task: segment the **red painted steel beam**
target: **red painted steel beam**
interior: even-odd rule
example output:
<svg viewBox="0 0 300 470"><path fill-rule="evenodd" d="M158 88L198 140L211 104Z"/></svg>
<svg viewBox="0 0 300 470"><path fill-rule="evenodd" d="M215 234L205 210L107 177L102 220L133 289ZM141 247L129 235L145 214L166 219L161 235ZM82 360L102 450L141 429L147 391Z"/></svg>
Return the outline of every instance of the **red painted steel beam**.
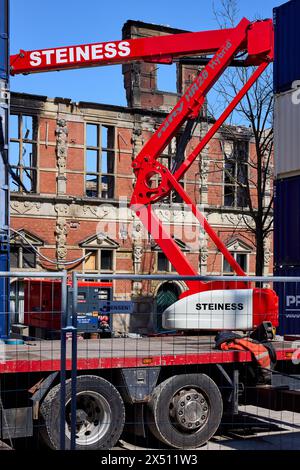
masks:
<svg viewBox="0 0 300 470"><path fill-rule="evenodd" d="M172 186L184 201L192 210L192 212L216 246L224 256L236 274L243 276L246 274L241 268L227 248L210 225L205 216L201 213L182 187L179 182L193 162L215 134L236 106L267 67L269 62L265 62L258 67L250 78L219 118L210 129L206 135L183 163L179 169L172 175L168 169L164 167L164 173L170 184L170 189L161 195L159 193L156 202L168 195ZM144 216L139 216L143 223L164 252L168 254L168 258L179 274L191 274L190 267L183 261L183 257L187 261L185 256L182 253L178 254L178 247L173 240L167 240L165 232L160 231L162 225L158 218L154 215L146 220ZM139 214L142 214L142 209L139 207ZM194 285L188 287L194 291ZM148 212L150 211L149 206L143 206L148 208ZM150 219L153 227L151 230Z"/></svg>
<svg viewBox="0 0 300 470"><path fill-rule="evenodd" d="M204 97L216 82L245 40L250 22L244 18L227 38L207 65L194 81L159 128L143 148L132 164L137 177L136 183L131 201L131 206L136 212L149 232L159 245L178 273L184 275L197 274L169 234L164 231L161 223L151 210L150 204L163 198L170 191L170 187L174 188L186 203L190 205L193 213L237 274L242 276L246 275L204 217L192 202L177 180L168 169L156 161L168 143L176 134L188 117L193 116L195 110L199 111L204 102ZM156 174L160 175L161 181L157 188L151 188L151 177ZM195 284L188 286L190 290L195 291ZM203 283L199 283L198 290L202 290Z"/></svg>
<svg viewBox="0 0 300 470"><path fill-rule="evenodd" d="M273 58L273 26L271 20L259 21L251 23L244 17L236 28L211 31L126 40L30 51L23 51L11 57L11 74L39 72L131 62L137 60L154 62L171 63L173 58L187 55L216 53L197 77L159 128L141 151L132 164L137 180L130 204L173 265L179 274L197 274L170 235L164 229L162 224L152 211L150 204L165 197L173 187L186 203L190 205L194 214L236 273L242 276L245 274L204 217L196 207L178 182L204 147ZM162 165L156 161L172 138L187 119L197 117L204 103L206 95L239 51L248 52L248 64L262 64L220 117L204 138L177 171L173 175ZM156 188L152 188L151 177L156 174L161 175L161 182ZM189 288L195 291L196 283L200 291L202 283L190 282Z"/></svg>
<svg viewBox="0 0 300 470"><path fill-rule="evenodd" d="M270 62L264 62L257 68L253 74L234 98L231 102L226 109L212 126L205 136L182 164L180 168L174 173L174 177L179 181L183 176L200 153L209 142L236 107L237 105L242 99L260 76L268 66Z"/></svg>
<svg viewBox="0 0 300 470"><path fill-rule="evenodd" d="M233 269L239 276L244 276L245 272L241 268L205 218L193 203L179 183L180 179L191 165L195 159L264 70L272 59L272 35L268 36L268 32L272 30L272 23L268 21L259 23L257 38L253 33L253 26L246 20L242 20L202 71L155 133L143 148L132 164L137 180L131 201L131 205L134 210L138 209L137 213L149 232L156 241L179 274L191 274L194 270L169 234L164 231L161 222L151 211L150 204L159 201L168 195L173 188L191 208L194 215ZM226 68L245 40L249 29L251 30L251 49L254 54L255 51L266 52L264 60L241 90L191 154L173 176L168 169L156 161L168 143L176 134L187 118L195 117L199 112L204 102L205 96ZM154 174L160 175L161 181L157 187L152 188L151 179ZM260 35L268 37L261 41ZM202 290L202 283L197 290ZM146 210L141 209L144 203ZM191 290L195 290L192 286L188 286Z"/></svg>
<svg viewBox="0 0 300 470"><path fill-rule="evenodd" d="M20 50L19 54L12 55L10 59L11 71L12 75L18 74L42 72L97 66L110 65L142 60L143 61L170 63L173 57L179 57L185 55L189 55L214 53L224 42L234 29L224 29L222 30L216 30L169 35L135 39L126 39L119 41L108 42L59 47L47 49L39 49L27 51ZM245 49L246 42L240 46Z"/></svg>
<svg viewBox="0 0 300 470"><path fill-rule="evenodd" d="M169 354L142 356L124 357L115 356L110 358L101 358L97 357L87 358L78 358L77 363L78 370L96 370L120 368L145 367L203 364L243 363L250 362L253 360L250 352L242 351L219 351L203 352L199 351L198 353L190 354ZM9 360L5 362L0 362L0 374L27 372L42 372L59 371L61 366L60 359L35 359L33 360L29 359L27 360ZM293 347L284 349L276 350L277 361L291 360L291 356L295 350ZM71 370L71 360L67 358L67 370Z"/></svg>
<svg viewBox="0 0 300 470"><path fill-rule="evenodd" d="M218 249L224 256L236 274L241 276L245 276L246 274L234 258L225 245L218 236L209 223L203 214L198 210L196 206L176 179L170 172L169 174L170 181L175 190L184 201L191 209L194 215L200 223L205 231L214 243Z"/></svg>
<svg viewBox="0 0 300 470"><path fill-rule="evenodd" d="M10 59L11 75L64 70L127 63L135 61L142 61L160 63L172 63L172 58L193 55L205 55L215 53L229 36L233 34L236 28L204 31L134 39L126 39L115 41L47 48L47 49L22 50L17 54L12 55ZM238 51L248 50L250 62L254 65L258 65L262 54L266 53L272 41L272 21L268 20L251 23L245 18L241 21L247 21L249 26L248 34L240 45Z"/></svg>
<svg viewBox="0 0 300 470"><path fill-rule="evenodd" d="M137 175L139 170L149 158L157 159L170 141L176 134L185 121L192 115L195 108L199 111L199 107L202 102L203 105L203 98L213 86L224 71L227 66L246 39L248 29L250 22L246 19L242 19L236 28L232 30L208 64L196 78L173 109L162 123L159 128L144 146L141 151L132 163L133 168ZM132 199L132 204L139 204L147 202L147 198L142 199L139 195L141 191L138 180Z"/></svg>
<svg viewBox="0 0 300 470"><path fill-rule="evenodd" d="M132 208L136 213L139 218L152 237L160 247L178 273L182 275L190 275L194 276L198 274L196 271L181 251L179 247L169 233L165 229L162 223L154 213L151 205L132 206ZM205 284L199 281L184 281L190 290L194 290L199 291L203 290L202 288Z"/></svg>

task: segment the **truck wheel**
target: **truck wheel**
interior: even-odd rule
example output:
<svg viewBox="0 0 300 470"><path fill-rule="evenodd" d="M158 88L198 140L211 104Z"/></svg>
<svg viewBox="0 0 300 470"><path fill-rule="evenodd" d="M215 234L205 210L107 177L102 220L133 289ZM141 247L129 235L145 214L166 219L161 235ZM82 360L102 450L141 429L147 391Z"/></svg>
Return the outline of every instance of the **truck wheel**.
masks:
<svg viewBox="0 0 300 470"><path fill-rule="evenodd" d="M110 383L104 379L97 376L89 375L77 377L77 408L76 417L77 421L76 432L76 449L80 450L109 449L116 444L122 433L125 421L125 410L123 401L117 389ZM51 389L45 398L41 405L40 412L45 424L41 432L43 438L48 446L54 449L60 449L60 384ZM66 380L66 392L65 435L66 449L70 449L71 396L71 380Z"/></svg>
<svg viewBox="0 0 300 470"><path fill-rule="evenodd" d="M171 377L160 384L154 389L152 396L148 404L147 410L148 425L150 430L155 437L165 444L178 449L196 448L204 444L214 435L220 424L222 416L223 408L222 396L215 382L206 375L202 374L184 374Z"/></svg>

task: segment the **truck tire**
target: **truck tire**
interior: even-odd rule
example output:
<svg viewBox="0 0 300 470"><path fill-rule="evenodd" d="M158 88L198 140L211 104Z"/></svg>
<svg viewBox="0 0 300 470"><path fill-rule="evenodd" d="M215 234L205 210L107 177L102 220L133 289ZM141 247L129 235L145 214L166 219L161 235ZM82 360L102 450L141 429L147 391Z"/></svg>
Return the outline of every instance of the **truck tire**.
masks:
<svg viewBox="0 0 300 470"><path fill-rule="evenodd" d="M153 435L163 443L168 445L177 449L196 448L204 444L214 435L220 424L223 411L223 403L220 391L214 381L204 374L182 374L170 378L159 384L154 390L147 407L147 423L149 428Z"/></svg>
<svg viewBox="0 0 300 470"><path fill-rule="evenodd" d="M76 449L81 450L111 449L118 441L122 433L125 421L125 410L123 401L117 389L110 383L101 377L90 375L85 375L77 377L77 406ZM44 421L44 425L41 430L41 434L47 445L53 449L60 449L60 384L52 388L47 395L41 405L40 409L40 413ZM66 380L66 420L65 445L66 449L70 449L70 418L71 396L71 380Z"/></svg>

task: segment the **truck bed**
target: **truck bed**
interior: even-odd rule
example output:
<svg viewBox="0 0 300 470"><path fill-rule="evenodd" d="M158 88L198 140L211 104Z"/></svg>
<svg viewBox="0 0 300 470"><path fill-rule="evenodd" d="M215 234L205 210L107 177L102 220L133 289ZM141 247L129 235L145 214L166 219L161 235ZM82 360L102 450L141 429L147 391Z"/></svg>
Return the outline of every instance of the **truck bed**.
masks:
<svg viewBox="0 0 300 470"><path fill-rule="evenodd" d="M128 338L122 338L87 340L78 340L78 356L77 363L78 369L104 369L155 366L166 366L199 364L245 362L251 362L252 358L250 352L236 351L221 351L215 349L214 337L210 336L203 337L189 336L166 336L164 337ZM28 341L23 345L1 345L0 364L0 373L32 372L45 371L60 371L60 349L61 345L59 340ZM292 341L273 341L277 354L277 360L290 360L294 350ZM67 368L71 370L71 341L67 341Z"/></svg>

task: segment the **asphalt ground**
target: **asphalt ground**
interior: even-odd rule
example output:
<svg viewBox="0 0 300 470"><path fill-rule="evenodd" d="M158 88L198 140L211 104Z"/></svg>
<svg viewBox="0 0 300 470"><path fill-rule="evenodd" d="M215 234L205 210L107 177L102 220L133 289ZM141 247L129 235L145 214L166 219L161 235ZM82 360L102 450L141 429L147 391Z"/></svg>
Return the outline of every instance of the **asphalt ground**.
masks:
<svg viewBox="0 0 300 470"><path fill-rule="evenodd" d="M218 450L300 450L300 413L294 413L286 411L274 411L252 406L245 406L239 408L239 414L235 417L234 421L223 423L213 438L206 444L198 449L199 451ZM125 431L114 450L126 450L130 451L147 450L160 450L164 449L168 450L165 445L161 443L149 433L146 438L137 437ZM36 438L31 439L19 439L14 442L16 450L24 450L45 449L44 445ZM0 441L0 450L10 450L9 443Z"/></svg>
<svg viewBox="0 0 300 470"><path fill-rule="evenodd" d="M223 424L219 429L214 437L205 445L199 448L200 451L212 450L300 450L300 414L286 411L274 411L252 406L240 407L240 412L233 422ZM145 439L127 435L123 435L116 449L123 450L148 450L165 449L166 447L150 436Z"/></svg>

